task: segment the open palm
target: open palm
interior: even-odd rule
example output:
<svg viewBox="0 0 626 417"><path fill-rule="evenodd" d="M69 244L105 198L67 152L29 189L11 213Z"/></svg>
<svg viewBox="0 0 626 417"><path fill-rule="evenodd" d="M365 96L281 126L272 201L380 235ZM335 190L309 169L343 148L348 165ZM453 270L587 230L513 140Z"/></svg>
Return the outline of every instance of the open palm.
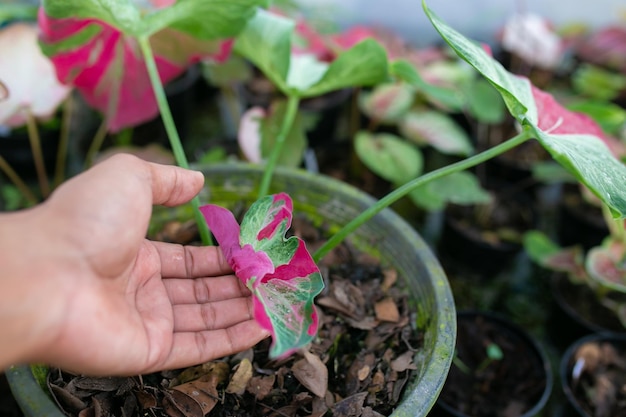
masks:
<svg viewBox="0 0 626 417"><path fill-rule="evenodd" d="M133 374L189 366L240 351L252 346L269 335L253 320L250 293L232 273L218 247L192 247L145 240L152 204L177 205L189 201L202 187L202 176L175 167L150 164L128 156L116 156L98 165L60 187L41 208L42 217L54 219L53 228L59 241L58 250L62 250L63 263L69 267L61 274L53 275L64 303L53 317L54 344L46 353L46 360L72 370L93 374Z"/></svg>

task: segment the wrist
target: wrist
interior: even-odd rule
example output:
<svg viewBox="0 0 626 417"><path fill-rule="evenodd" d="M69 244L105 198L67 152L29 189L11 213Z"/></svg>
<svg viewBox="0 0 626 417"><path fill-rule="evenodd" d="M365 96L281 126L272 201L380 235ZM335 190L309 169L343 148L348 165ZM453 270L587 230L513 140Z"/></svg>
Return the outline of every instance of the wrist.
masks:
<svg viewBox="0 0 626 417"><path fill-rule="evenodd" d="M49 233L54 233L55 228L45 217L45 208L41 205L32 209L11 213L0 214L0 289L0 327L3 333L0 339L0 366L5 367L11 364L41 360L46 347L53 341L59 327L66 300L62 297L64 284L64 270L69 264L64 256L58 256L65 251Z"/></svg>

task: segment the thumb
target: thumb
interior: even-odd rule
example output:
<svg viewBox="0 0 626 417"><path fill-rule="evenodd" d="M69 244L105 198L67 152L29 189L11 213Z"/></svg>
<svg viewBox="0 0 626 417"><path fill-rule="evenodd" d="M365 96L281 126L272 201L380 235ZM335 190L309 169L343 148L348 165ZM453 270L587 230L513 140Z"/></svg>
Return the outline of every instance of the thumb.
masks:
<svg viewBox="0 0 626 417"><path fill-rule="evenodd" d="M198 194L204 183L204 178L203 173L169 165L161 165L153 163L148 163L150 172L153 204L169 206L174 206L185 203L189 201Z"/></svg>

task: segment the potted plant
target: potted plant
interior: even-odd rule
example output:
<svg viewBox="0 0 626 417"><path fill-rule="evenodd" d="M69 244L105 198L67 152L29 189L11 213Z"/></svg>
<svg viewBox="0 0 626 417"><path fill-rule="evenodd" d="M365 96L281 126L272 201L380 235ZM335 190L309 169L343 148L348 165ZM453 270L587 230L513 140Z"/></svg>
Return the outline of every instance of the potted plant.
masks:
<svg viewBox="0 0 626 417"><path fill-rule="evenodd" d="M346 239L367 229L368 220L384 212L388 206L418 187L445 176L471 168L534 137L579 180L586 185L618 215L626 214L624 192L617 183L606 178L626 178L626 168L613 157L602 141L579 126L573 131L560 129L551 118L567 118L571 114L523 78L516 77L507 72L480 48L441 21L424 5L428 17L445 40L466 60L488 79L502 95L509 110L521 125L521 131L515 137L484 152L430 172L403 185L377 201L369 200L356 211L346 211L346 206L341 205L347 218L341 227L332 228L327 241L314 251L313 259L319 261ZM290 60L272 60L277 52L281 57L289 50L287 41L282 43L284 49L270 52L267 48L257 48L259 66L275 76L273 80L288 93L287 109L273 150L262 170L263 174L254 191L261 201L266 201L274 182L276 165L282 146L293 123L299 99L303 96L319 94L344 85L350 80L341 76L347 65L367 53L379 56L380 47L365 40L328 66L301 67L302 74L310 75L313 69L315 77L287 79ZM445 334L441 347L428 357L440 366L434 380L420 380L428 374L422 372L430 367L419 362L421 354L412 352L390 366L406 371L415 359L418 377L409 384L407 402L401 402L397 409L397 414L425 414L434 402L443 383L443 378L452 358L451 349L453 342L449 336L454 332L453 308L449 305L446 309L447 325L426 337ZM171 123L148 41L151 30L139 22L137 27L147 30L139 33L139 44L148 64L149 73L166 124ZM397 77L410 83L419 83L414 68L405 61L399 60L382 67ZM168 8L157 13L146 15L147 22L162 24L173 22L168 17ZM271 33L281 39L288 39L289 25L283 25L273 18L276 25ZM318 362L304 354L302 368L319 374ZM418 323L424 325L434 322L440 323L440 318L428 317L422 306L418 311ZM253 19L245 29L258 34L263 22ZM350 408L363 405L362 396L337 406ZM175 153L180 143L171 125L168 129L172 135ZM422 382L431 387L425 399L421 394L420 386ZM376 247L382 257L389 240L383 240L384 244ZM15 368L17 375L28 373L28 368ZM72 11L59 8L57 17ZM281 260L288 262L293 256L293 251ZM194 206L192 215L198 217L199 208ZM237 48L252 47L243 41ZM364 74L356 73L363 81L368 79ZM276 335L283 327L272 327ZM445 280L439 280L438 285L446 287ZM543 105L543 112L538 112L538 103ZM275 73L273 63L281 64ZM179 163L185 159L177 152ZM332 194L328 198L336 204L336 200ZM414 397L423 402L408 401ZM424 245L416 245L429 253ZM364 244L368 239L356 239ZM254 16L264 17L261 11ZM391 258L398 257L392 250ZM358 380L360 369L355 369ZM370 374L363 372L365 380ZM181 23L176 28L187 27ZM311 392L319 392L311 386ZM434 264L428 262L421 267ZM278 223L270 222L275 228ZM204 222L201 217L198 226Z"/></svg>
<svg viewBox="0 0 626 417"><path fill-rule="evenodd" d="M596 333L580 338L570 345L562 357L559 368L562 389L565 395L567 402L566 412L583 417L619 415L624 409L622 398L623 394L619 388L623 383L621 376L623 375L626 338L622 335L600 334Z"/></svg>
<svg viewBox="0 0 626 417"><path fill-rule="evenodd" d="M570 341L586 333L597 332L606 332L623 333L626 320L624 313L624 305L626 288L623 281L624 272L620 262L624 253L623 246L624 226L622 221L615 221L605 206L603 210L609 233L601 243L586 250L580 245L563 248L552 241L545 233L537 231L529 232L525 237L525 246L528 254L538 265L552 272L551 283L554 297L559 307L578 325L572 327L568 337ZM563 325L562 330L568 327Z"/></svg>

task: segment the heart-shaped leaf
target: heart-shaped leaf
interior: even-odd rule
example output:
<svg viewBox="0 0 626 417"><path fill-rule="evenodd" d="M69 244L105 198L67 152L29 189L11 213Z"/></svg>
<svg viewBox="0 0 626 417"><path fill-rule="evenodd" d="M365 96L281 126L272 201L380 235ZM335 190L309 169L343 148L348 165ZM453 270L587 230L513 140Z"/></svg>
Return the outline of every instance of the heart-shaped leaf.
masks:
<svg viewBox="0 0 626 417"><path fill-rule="evenodd" d="M58 77L64 83L75 86L90 105L104 114L108 129L113 132L147 121L157 116L158 110L143 58L138 46L138 37L149 37L161 80L165 84L184 72L189 65L202 59L224 60L229 54L231 42L226 39L241 30L258 5L264 2L260 0L239 0L234 2L225 0L181 0L169 7L145 11L138 9L131 0L67 0L62 2L45 0L39 14L42 49L55 65Z"/></svg>
<svg viewBox="0 0 626 417"><path fill-rule="evenodd" d="M387 56L384 48L373 39L366 39L347 50L342 52L329 64L322 61L314 54L301 54L298 50L298 46L292 44L296 24L292 20L264 10L259 10L236 40L235 51L249 60L285 95L295 94L301 97L309 97L318 96L331 91L351 87L373 85L383 81L387 75Z"/></svg>
<svg viewBox="0 0 626 417"><path fill-rule="evenodd" d="M444 209L447 203L453 203L461 205L480 204L485 204L490 202L492 198L488 191L482 188L478 179L472 173L465 171L461 171L437 179L429 182L411 192L409 196L415 204L429 211L436 211Z"/></svg>
<svg viewBox="0 0 626 417"><path fill-rule="evenodd" d="M444 154L461 155L470 155L474 150L469 137L465 130L458 125L452 118L444 113L431 110L416 110L409 111L401 120L399 126L402 136L407 138L420 145L429 145L433 147Z"/></svg>
<svg viewBox="0 0 626 417"><path fill-rule="evenodd" d="M413 103L414 97L414 89L407 84L403 83L386 83L375 87L372 91L361 95L359 104L362 112L370 118L381 122L390 123L397 121L401 117L408 111Z"/></svg>
<svg viewBox="0 0 626 417"><path fill-rule="evenodd" d="M415 178L422 172L423 166L423 155L417 147L403 139L391 134L385 133L372 134L372 133L362 131L357 133L354 144L356 152L362 162L372 171L384 179L398 185L403 184Z"/></svg>
<svg viewBox="0 0 626 417"><path fill-rule="evenodd" d="M255 202L246 213L240 227L231 212L224 208L214 205L204 205L200 209L234 272L247 285L254 297L255 318L261 326L272 332L273 341L270 351L271 357L282 357L311 342L317 333L318 317L313 303L314 297L322 291L324 285L319 269L308 252L303 241L295 236L285 239L285 234L291 224L293 205L289 196L284 193L263 197Z"/></svg>
<svg viewBox="0 0 626 417"><path fill-rule="evenodd" d="M427 98L431 102L438 106L454 110L461 110L464 104L464 99L461 93L455 89L437 85L426 82L423 78L411 63L405 60L395 60L390 65L390 72L394 77L407 83L413 87Z"/></svg>
<svg viewBox="0 0 626 417"><path fill-rule="evenodd" d="M458 55L482 74L501 93L508 108L512 115L519 120L528 118L532 121L537 121L537 113L530 89L530 84L528 80L515 76L507 71L500 63L495 60L482 48L462 35L439 19L427 6L425 0L423 0L423 7L428 18L444 40L453 48Z"/></svg>

